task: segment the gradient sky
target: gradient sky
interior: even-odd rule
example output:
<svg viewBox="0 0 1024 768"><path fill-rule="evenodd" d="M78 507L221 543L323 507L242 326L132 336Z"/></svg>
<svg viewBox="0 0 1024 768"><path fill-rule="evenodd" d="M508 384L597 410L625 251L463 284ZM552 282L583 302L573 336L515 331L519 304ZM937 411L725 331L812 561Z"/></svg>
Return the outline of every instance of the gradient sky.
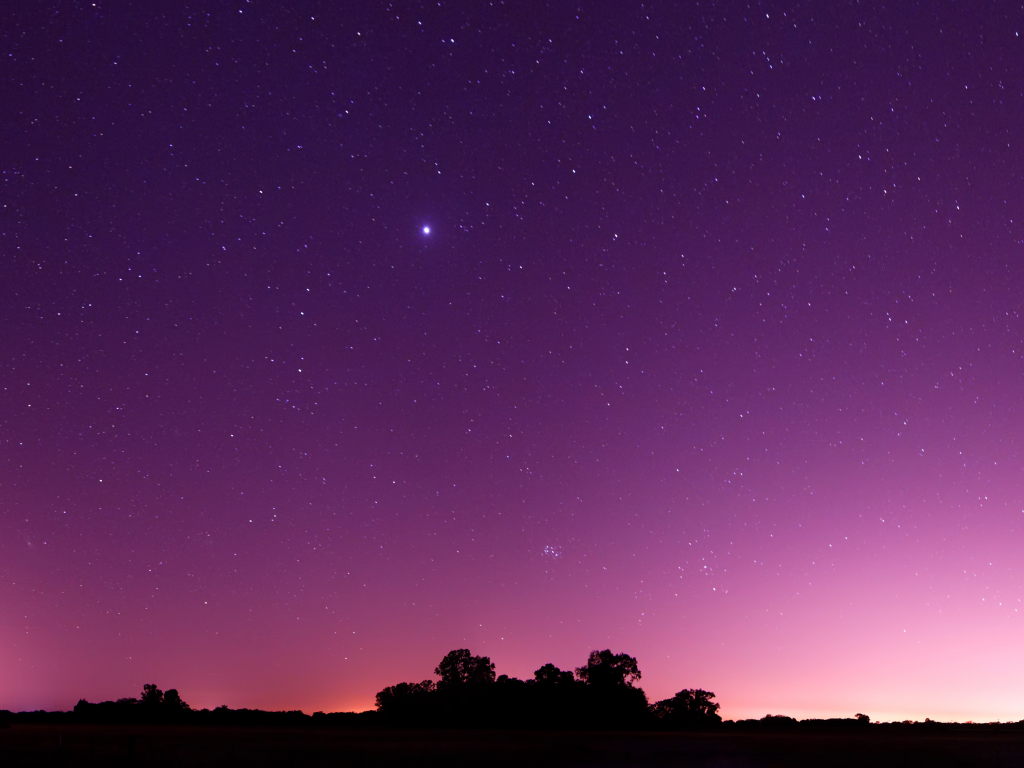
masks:
<svg viewBox="0 0 1024 768"><path fill-rule="evenodd" d="M0 23L0 709L37 709L136 695L144 682L177 688L191 705L338 711L368 708L382 686L426 677L451 648L492 656L498 672L527 678L546 661L571 669L602 647L636 656L652 701L691 686L715 691L725 717L814 716L1003 720L1024 718L1024 411L1024 225L1024 11L999 3L435 3L101 2L5 3Z"/></svg>

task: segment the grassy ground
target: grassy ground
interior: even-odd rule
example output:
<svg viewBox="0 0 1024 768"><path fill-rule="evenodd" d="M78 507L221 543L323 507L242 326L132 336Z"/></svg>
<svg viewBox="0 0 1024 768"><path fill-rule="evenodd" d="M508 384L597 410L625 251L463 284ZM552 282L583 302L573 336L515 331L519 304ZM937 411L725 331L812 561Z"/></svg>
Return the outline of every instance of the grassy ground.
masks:
<svg viewBox="0 0 1024 768"><path fill-rule="evenodd" d="M710 734L399 730L347 730L166 727L18 725L0 729L0 767L13 768L24 766L288 766L418 766L687 766L743 768L758 766L870 766L874 768L925 766L1024 766L1024 733L1008 729L978 730L970 733L932 734L897 729L871 728L864 733Z"/></svg>

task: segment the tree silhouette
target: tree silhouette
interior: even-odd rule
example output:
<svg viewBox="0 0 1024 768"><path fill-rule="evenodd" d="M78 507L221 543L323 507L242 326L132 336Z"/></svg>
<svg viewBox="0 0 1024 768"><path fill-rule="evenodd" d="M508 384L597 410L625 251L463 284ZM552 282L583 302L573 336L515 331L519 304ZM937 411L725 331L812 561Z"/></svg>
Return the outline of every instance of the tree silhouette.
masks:
<svg viewBox="0 0 1024 768"><path fill-rule="evenodd" d="M428 707L430 696L437 690L434 682L430 680L425 680L420 683L409 683L403 682L385 688L375 695L377 710L388 719L399 722L422 720Z"/></svg>
<svg viewBox="0 0 1024 768"><path fill-rule="evenodd" d="M139 702L143 706L149 708L155 708L163 704L164 698L163 692L154 684L145 684Z"/></svg>
<svg viewBox="0 0 1024 768"><path fill-rule="evenodd" d="M189 717L192 711L188 704L182 700L176 689L169 689L164 693L160 711L159 719L165 722L182 722Z"/></svg>
<svg viewBox="0 0 1024 768"><path fill-rule="evenodd" d="M633 682L641 678L636 659L626 654L613 654L608 649L601 651L592 651L589 656L587 665L576 669L576 676L586 684L599 687L632 686Z"/></svg>
<svg viewBox="0 0 1024 768"><path fill-rule="evenodd" d="M433 672L442 678L438 685L438 689L443 690L468 684L492 683L495 679L495 666L487 656L473 656L468 649L459 649L448 652Z"/></svg>
<svg viewBox="0 0 1024 768"><path fill-rule="evenodd" d="M547 663L534 672L534 681L539 685L570 684L574 682L573 672L569 671L565 671L561 670L552 663Z"/></svg>
<svg viewBox="0 0 1024 768"><path fill-rule="evenodd" d="M611 728L642 728L649 724L651 718L648 701L643 690L632 684L641 677L636 659L624 653L614 654L608 649L601 651L591 651L586 666L575 669L577 678L583 683L576 716L583 719L584 727Z"/></svg>
<svg viewBox="0 0 1024 768"><path fill-rule="evenodd" d="M652 712L666 727L679 730L707 727L721 723L721 717L717 714L720 704L711 701L715 694L701 689L685 689L676 693L673 698L660 701L652 706Z"/></svg>
<svg viewBox="0 0 1024 768"><path fill-rule="evenodd" d="M163 695L163 705L164 709L171 713L186 712L191 710L188 704L182 700L176 689L170 689Z"/></svg>
<svg viewBox="0 0 1024 768"><path fill-rule="evenodd" d="M434 670L440 682L400 683L385 688L376 694L377 710L385 724L412 726L598 729L641 729L659 726L659 721L643 690L634 684L642 677L636 659L625 653L616 654L607 649L590 652L586 665L571 672L548 663L535 670L532 680L524 681L504 675L496 679L495 666L487 656L475 656L467 649L455 649L446 654ZM669 700L656 712L660 716L695 711L717 721L717 704L710 701L714 694L690 690L692 701Z"/></svg>

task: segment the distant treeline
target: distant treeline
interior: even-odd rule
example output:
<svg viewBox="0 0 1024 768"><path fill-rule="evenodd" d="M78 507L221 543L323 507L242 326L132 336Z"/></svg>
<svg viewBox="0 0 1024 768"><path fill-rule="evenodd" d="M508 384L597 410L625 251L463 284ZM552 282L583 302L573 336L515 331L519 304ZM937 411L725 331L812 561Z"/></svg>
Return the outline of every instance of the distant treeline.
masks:
<svg viewBox="0 0 1024 768"><path fill-rule="evenodd" d="M0 727L13 724L56 724L69 723L92 724L176 724L222 726L302 727L365 727L380 724L378 712L343 712L331 713L317 712L310 716L301 711L266 711L255 709L233 709L223 706L212 709L194 709L183 701L175 688L163 693L155 684L144 685L140 698L125 698L97 703L80 700L71 712L32 711L15 713L0 709Z"/></svg>
<svg viewBox="0 0 1024 768"><path fill-rule="evenodd" d="M635 658L607 650L591 652L586 664L570 672L545 663L528 681L496 674L494 665L487 656L473 656L468 649L451 650L433 671L441 679L391 685L376 694L376 711L305 714L301 711L268 711L222 707L197 710L190 707L173 688L163 693L156 685L145 685L140 697L93 703L81 699L71 712L11 712L0 709L0 726L34 723L131 724L178 724L220 726L298 727L462 727L603 730L842 730L871 726L870 717L861 713L852 718L798 720L784 715L767 715L759 720L722 721L712 692L699 689L682 689L671 698L651 703L636 682L642 677ZM951 727L989 727L1001 724L943 723L929 721L882 724L942 730ZM1001 727L1024 727L1024 720Z"/></svg>

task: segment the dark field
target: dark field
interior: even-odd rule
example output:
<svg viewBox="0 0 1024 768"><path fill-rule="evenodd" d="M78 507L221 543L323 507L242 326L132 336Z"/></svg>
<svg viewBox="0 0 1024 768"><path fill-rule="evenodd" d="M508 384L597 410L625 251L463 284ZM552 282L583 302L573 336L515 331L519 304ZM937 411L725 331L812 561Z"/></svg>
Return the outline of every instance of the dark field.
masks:
<svg viewBox="0 0 1024 768"><path fill-rule="evenodd" d="M497 731L234 728L56 725L17 725L0 729L0 766L304 766L902 766L1024 766L1024 730L980 727L923 733L920 729L876 726L863 733L718 733L714 734Z"/></svg>

